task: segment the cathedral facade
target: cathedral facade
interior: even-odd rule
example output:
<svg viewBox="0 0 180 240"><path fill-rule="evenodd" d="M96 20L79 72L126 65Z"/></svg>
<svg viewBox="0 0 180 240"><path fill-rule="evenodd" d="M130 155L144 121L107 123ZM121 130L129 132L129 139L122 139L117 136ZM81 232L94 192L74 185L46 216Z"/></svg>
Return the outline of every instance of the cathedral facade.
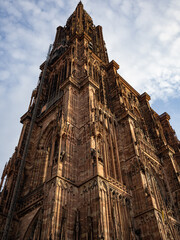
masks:
<svg viewBox="0 0 180 240"><path fill-rule="evenodd" d="M176 240L180 239L180 144L169 122L170 116L166 113L159 115L152 109L149 103L150 97L147 93L140 94L117 73L119 66L115 61L109 61L102 32L102 27L94 25L92 20L80 2L64 27L58 26L54 43L48 59L40 66L41 72L37 88L33 91L28 111L21 117L22 129L18 145L4 169L1 181L0 206L0 239L3 235L8 213L11 205L18 173L23 157L24 151L26 151L26 157L19 185L18 197L11 218L11 222L7 239L20 240L95 240L99 239L110 240L165 240L169 239ZM34 110L37 109L34 120L32 116ZM29 135L29 144L26 150L26 143ZM30 124L34 121L32 129ZM42 88L40 93L40 84Z"/></svg>

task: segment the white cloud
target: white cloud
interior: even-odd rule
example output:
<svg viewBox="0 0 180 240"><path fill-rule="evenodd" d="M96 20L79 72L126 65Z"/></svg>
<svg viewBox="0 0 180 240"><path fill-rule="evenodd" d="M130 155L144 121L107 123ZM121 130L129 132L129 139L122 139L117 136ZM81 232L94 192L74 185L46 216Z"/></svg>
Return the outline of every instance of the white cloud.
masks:
<svg viewBox="0 0 180 240"><path fill-rule="evenodd" d="M172 1L168 0L161 0L157 1L153 0L146 1L142 0L91 0L93 1L84 0L83 2L86 10L93 18L95 25L102 25L104 36L110 60L114 59L120 66L119 73L134 87L141 92L147 91L150 94L153 101L160 99L167 100L179 96L180 92L180 18L179 14L180 8L180 2L177 0ZM61 25L65 25L67 19L74 10L78 2L73 0L64 1L62 0L43 1L29 0L21 0L13 1L8 0L0 2L0 55L1 59L0 66L0 92L1 134L0 147L4 146L1 152L2 159L0 165L0 172L3 167L4 162L8 160L17 144L21 126L19 123L19 118L27 109L32 91L36 86L40 72L38 67L45 59L49 44L53 42L57 26Z"/></svg>

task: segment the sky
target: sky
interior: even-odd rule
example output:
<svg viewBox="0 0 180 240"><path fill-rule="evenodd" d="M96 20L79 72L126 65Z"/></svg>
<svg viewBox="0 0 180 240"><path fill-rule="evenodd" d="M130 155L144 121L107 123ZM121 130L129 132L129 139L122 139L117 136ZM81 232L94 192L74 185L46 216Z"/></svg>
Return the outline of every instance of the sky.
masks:
<svg viewBox="0 0 180 240"><path fill-rule="evenodd" d="M103 32L110 61L115 60L120 66L118 73L140 93L147 92L151 97L150 103L153 109L159 114L166 112L172 116L170 122L180 140L180 28L180 0L86 0L82 0L85 9L93 19L95 25L101 25L103 28ZM57 27L65 25L68 18L75 9L79 1L75 0L0 0L0 176L6 163L12 155L18 142L22 126L20 122L20 117L27 111L32 91L36 87L40 72L39 67L46 57L49 45L53 43Z"/></svg>

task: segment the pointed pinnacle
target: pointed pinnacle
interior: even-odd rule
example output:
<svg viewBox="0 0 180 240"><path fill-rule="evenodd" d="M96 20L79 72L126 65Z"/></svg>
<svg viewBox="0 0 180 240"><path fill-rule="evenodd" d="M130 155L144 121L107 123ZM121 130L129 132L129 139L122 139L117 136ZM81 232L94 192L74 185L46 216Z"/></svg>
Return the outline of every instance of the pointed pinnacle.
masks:
<svg viewBox="0 0 180 240"><path fill-rule="evenodd" d="M82 2L83 1L79 1L78 5L83 5Z"/></svg>

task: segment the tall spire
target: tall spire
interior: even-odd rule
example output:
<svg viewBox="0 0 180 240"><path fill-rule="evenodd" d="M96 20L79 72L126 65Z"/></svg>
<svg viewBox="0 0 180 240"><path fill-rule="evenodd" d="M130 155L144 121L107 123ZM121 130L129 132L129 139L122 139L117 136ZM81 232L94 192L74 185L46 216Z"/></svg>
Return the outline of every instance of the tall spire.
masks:
<svg viewBox="0 0 180 240"><path fill-rule="evenodd" d="M108 62L108 58L105 45L103 38L102 29L100 26L95 26L92 19L89 14L85 11L84 7L81 1L77 4L75 11L72 14L68 19L64 28L63 27L59 27L57 28L57 32L54 44L55 49L56 48L63 45L64 47L68 45L69 39L75 34L81 34L85 33L90 37L91 41L91 50L100 58L105 62L107 63Z"/></svg>
<svg viewBox="0 0 180 240"><path fill-rule="evenodd" d="M80 1L77 6L76 9L76 11L80 11L78 10L83 11L84 9L83 10L84 7L81 1Z"/></svg>

